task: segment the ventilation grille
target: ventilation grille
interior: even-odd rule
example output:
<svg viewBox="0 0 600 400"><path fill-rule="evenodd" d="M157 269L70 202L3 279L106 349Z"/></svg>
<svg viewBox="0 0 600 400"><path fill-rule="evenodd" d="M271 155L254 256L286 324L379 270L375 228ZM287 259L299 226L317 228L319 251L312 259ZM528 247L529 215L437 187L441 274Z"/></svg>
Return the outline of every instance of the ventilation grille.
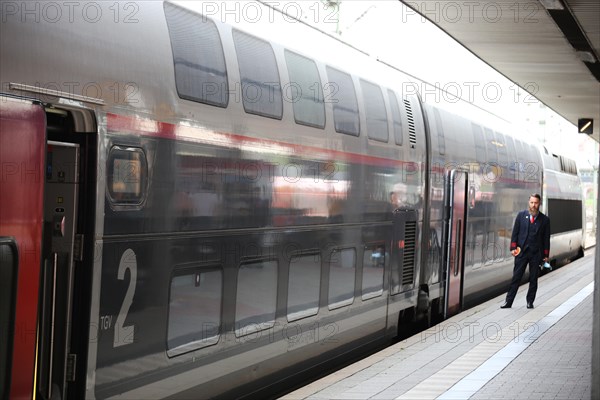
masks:
<svg viewBox="0 0 600 400"><path fill-rule="evenodd" d="M411 147L411 148L415 148L416 142L416 132L415 127L414 118L411 107L410 102L408 99L404 99L404 103L407 117L408 121L409 133L409 140Z"/></svg>
<svg viewBox="0 0 600 400"><path fill-rule="evenodd" d="M406 222L405 227L405 244L403 256L402 267L402 285L413 284L414 282L414 267L415 263L416 241L416 221L412 221L410 222Z"/></svg>

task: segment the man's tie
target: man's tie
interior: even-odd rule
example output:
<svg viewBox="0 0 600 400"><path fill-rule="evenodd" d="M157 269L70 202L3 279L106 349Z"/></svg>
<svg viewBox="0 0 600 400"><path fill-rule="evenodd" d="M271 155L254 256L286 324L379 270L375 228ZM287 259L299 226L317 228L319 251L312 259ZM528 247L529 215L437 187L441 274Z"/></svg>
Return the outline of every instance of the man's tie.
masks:
<svg viewBox="0 0 600 400"><path fill-rule="evenodd" d="M534 223L534 219L533 215L530 215L530 223L533 224Z"/></svg>

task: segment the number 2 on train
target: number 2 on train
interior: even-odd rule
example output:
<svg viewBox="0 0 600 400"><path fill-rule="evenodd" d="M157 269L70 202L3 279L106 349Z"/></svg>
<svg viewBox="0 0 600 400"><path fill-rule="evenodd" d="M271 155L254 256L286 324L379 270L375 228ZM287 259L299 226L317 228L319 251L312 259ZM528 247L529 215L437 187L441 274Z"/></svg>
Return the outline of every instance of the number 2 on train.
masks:
<svg viewBox="0 0 600 400"><path fill-rule="evenodd" d="M125 280L125 271L129 269L129 284L115 324L113 346L114 348L133 343L134 339L135 326L133 325L123 326L131 305L135 292L137 276L137 259L133 249L126 249L121 258L118 269L118 280Z"/></svg>

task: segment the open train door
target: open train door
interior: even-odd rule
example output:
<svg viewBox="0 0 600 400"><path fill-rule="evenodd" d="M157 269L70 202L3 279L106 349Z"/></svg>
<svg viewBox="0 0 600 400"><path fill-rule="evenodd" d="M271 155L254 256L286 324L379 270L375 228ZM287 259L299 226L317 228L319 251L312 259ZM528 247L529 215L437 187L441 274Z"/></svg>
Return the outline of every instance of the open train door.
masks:
<svg viewBox="0 0 600 400"><path fill-rule="evenodd" d="M468 173L460 170L450 170L446 176L445 189L446 194L445 233L443 265L445 281L444 312L444 319L459 313L462 309L465 238L466 215L467 207L466 207L468 184Z"/></svg>
<svg viewBox="0 0 600 400"><path fill-rule="evenodd" d="M95 119L92 111L82 107L71 106L62 108L33 100L0 95L0 323L0 399L29 399L36 398L63 399L70 396L79 399L85 388L85 351L87 347L89 319L88 314L91 255L84 261L84 234L93 237L95 168L82 168L95 165L95 136L84 133L95 133ZM93 244L89 239L85 246L87 255L93 254Z"/></svg>
<svg viewBox="0 0 600 400"><path fill-rule="evenodd" d="M34 370L36 351L36 329L39 301L39 288L42 250L44 174L46 143L46 115L42 106L36 102L0 95L0 164L1 168L0 215L0 388L2 399L34 398Z"/></svg>

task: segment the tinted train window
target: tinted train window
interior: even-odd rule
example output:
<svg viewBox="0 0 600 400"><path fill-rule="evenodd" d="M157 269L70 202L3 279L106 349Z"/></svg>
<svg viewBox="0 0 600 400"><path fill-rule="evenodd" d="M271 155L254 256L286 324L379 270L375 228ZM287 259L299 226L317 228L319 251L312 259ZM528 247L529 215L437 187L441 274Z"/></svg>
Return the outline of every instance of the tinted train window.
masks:
<svg viewBox="0 0 600 400"><path fill-rule="evenodd" d="M541 181L542 177L543 166L541 163L541 157L537 146L533 145L529 145L530 151L530 155L531 159L536 167L535 168L534 172L532 173L533 177L534 180L538 182Z"/></svg>
<svg viewBox="0 0 600 400"><path fill-rule="evenodd" d="M236 303L235 332L238 337L274 326L276 308L277 290L277 279L278 265L276 261L260 261L241 265L238 272Z"/></svg>
<svg viewBox="0 0 600 400"><path fill-rule="evenodd" d="M550 226L551 234L557 234L582 229L582 201L578 200L552 199L548 199L548 215L550 216L551 220Z"/></svg>
<svg viewBox="0 0 600 400"><path fill-rule="evenodd" d="M245 111L249 113L278 119L282 118L282 99L280 79L273 50L270 43L233 29L233 37L238 60L241 79L242 100Z"/></svg>
<svg viewBox="0 0 600 400"><path fill-rule="evenodd" d="M142 149L130 147L113 146L109 152L107 164L107 191L111 205L122 206L128 208L141 206L145 199L147 191L147 163L145 154Z"/></svg>
<svg viewBox="0 0 600 400"><path fill-rule="evenodd" d="M444 134L443 125L440 112L436 107L434 111L438 141L438 150L440 155L444 155L445 153L445 138Z"/></svg>
<svg viewBox="0 0 600 400"><path fill-rule="evenodd" d="M321 82L315 62L312 60L287 50L286 49L285 54L290 83L291 99L293 104L294 116L296 123L311 126L322 128L325 126L325 111L323 94Z"/></svg>
<svg viewBox="0 0 600 400"><path fill-rule="evenodd" d="M513 141L515 142L516 156L516 160L518 164L517 166L517 170L520 174L524 170L527 164L526 156L523 148L523 144L520 140L516 139Z"/></svg>
<svg viewBox="0 0 600 400"><path fill-rule="evenodd" d="M506 135L505 140L507 145L507 149L508 167L509 169L513 170L513 174L514 176L514 171L517 167L516 168L517 159L514 140L511 136Z"/></svg>
<svg viewBox="0 0 600 400"><path fill-rule="evenodd" d="M403 145L403 136L401 118L400 110L396 95L392 90L388 90L388 94L392 116L393 122L393 131L396 145Z"/></svg>
<svg viewBox="0 0 600 400"><path fill-rule="evenodd" d="M170 284L170 291L168 325L167 354L171 357L214 344L218 342L220 334L223 279L221 269L213 269L200 268L193 270L178 271L172 278Z"/></svg>
<svg viewBox="0 0 600 400"><path fill-rule="evenodd" d="M326 67L329 81L329 86L332 92L329 98L333 105L334 121L336 132L357 136L360 134L360 127L357 100L354 85L350 75L330 67Z"/></svg>
<svg viewBox="0 0 600 400"><path fill-rule="evenodd" d="M472 128L474 137L475 147L476 161L481 164L487 162L486 150L485 145L485 140L483 134L482 128L476 124L472 124Z"/></svg>
<svg viewBox="0 0 600 400"><path fill-rule="evenodd" d="M165 13L171 42L174 61L176 88L180 98L222 107L226 107L228 103L228 91L227 74L221 41L216 26L210 19L179 8L165 2Z"/></svg>
<svg viewBox="0 0 600 400"><path fill-rule="evenodd" d="M487 154L488 159L486 161L492 165L496 164L498 159L497 146L495 145L495 141L494 132L488 128L484 128L485 139Z"/></svg>
<svg viewBox="0 0 600 400"><path fill-rule="evenodd" d="M288 321L291 321L317 314L319 303L320 282L321 274L321 260L319 255L315 254L307 255L297 256L291 257L289 270L287 315Z"/></svg>
<svg viewBox="0 0 600 400"><path fill-rule="evenodd" d="M504 168L506 168L508 164L508 154L506 142L505 138L503 134L495 131L495 143L497 147L498 155L498 163Z"/></svg>
<svg viewBox="0 0 600 400"><path fill-rule="evenodd" d="M387 254L384 244L366 245L365 247L363 259L362 292L362 298L363 300L381 295L383 291L383 279L385 267L387 260Z"/></svg>
<svg viewBox="0 0 600 400"><path fill-rule="evenodd" d="M355 249L339 249L332 252L329 262L329 309L333 309L352 304L354 298L355 284L356 260L356 253Z"/></svg>
<svg viewBox="0 0 600 400"><path fill-rule="evenodd" d="M371 139L387 143L389 136L387 115L382 94L380 87L376 85L361 79L360 81L363 95L363 100L365 105L367 128L367 136Z"/></svg>

